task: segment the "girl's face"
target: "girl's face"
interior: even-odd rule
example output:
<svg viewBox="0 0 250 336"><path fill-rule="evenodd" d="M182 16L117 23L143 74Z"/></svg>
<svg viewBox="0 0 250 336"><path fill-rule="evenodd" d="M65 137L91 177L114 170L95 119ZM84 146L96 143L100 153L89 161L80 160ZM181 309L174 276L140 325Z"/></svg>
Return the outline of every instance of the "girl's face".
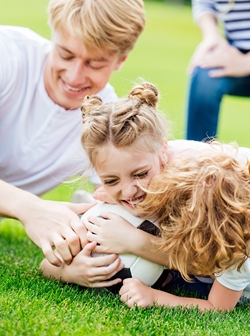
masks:
<svg viewBox="0 0 250 336"><path fill-rule="evenodd" d="M164 140L161 153L155 154L147 152L134 146L126 147L117 149L110 143L100 148L96 162L95 168L101 180L106 193L117 204L119 204L125 208L134 215L139 215L136 207L139 202L143 201L146 195L140 186L147 187L151 178L160 173L162 167L166 161L167 144Z"/></svg>

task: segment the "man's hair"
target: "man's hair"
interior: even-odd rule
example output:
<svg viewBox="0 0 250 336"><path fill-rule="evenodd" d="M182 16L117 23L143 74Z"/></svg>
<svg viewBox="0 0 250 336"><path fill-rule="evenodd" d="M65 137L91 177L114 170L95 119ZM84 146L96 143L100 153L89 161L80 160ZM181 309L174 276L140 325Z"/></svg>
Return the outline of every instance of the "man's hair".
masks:
<svg viewBox="0 0 250 336"><path fill-rule="evenodd" d="M164 139L167 134L167 129L166 122L163 116L158 112L156 108L159 97L157 88L151 83L144 82L143 84L137 85L132 89L127 98L122 98L113 103L102 104L102 100L96 96L85 97L81 108L83 117L83 129L81 139L82 145L88 155L94 168L98 159L98 152L101 147L110 143L117 148L121 148L138 145L138 147L146 152L159 153Z"/></svg>
<svg viewBox="0 0 250 336"><path fill-rule="evenodd" d="M99 49L104 49L111 55L119 54L122 57L128 54L136 42L145 25L145 21L144 4L142 0L50 0L48 7L49 19L49 24L53 30L69 33L71 35L80 39L88 51L96 51Z"/></svg>
<svg viewBox="0 0 250 336"><path fill-rule="evenodd" d="M237 150L234 146L226 146L210 144L210 148L202 152L190 153L183 155L177 155L172 158L162 173L151 180L145 200L137 206L141 216L147 218L158 218L162 239L159 249L165 252L169 267L180 271L183 277L189 281L189 274L212 276L231 267L239 268L250 255L249 245L250 235L250 184L249 163L238 161L236 156Z"/></svg>

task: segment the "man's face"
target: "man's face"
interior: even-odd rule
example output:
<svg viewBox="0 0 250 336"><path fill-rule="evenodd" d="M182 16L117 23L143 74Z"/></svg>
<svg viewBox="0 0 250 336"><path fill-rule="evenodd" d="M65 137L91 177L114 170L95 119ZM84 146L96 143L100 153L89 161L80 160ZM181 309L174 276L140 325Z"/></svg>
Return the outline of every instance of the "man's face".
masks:
<svg viewBox="0 0 250 336"><path fill-rule="evenodd" d="M67 109L75 109L80 106L85 96L95 94L104 88L109 79L112 72L118 70L126 57L121 60L118 55L110 56L105 50L99 50L99 52L89 53L79 39L68 34L59 32L54 32L52 42L52 50L48 58L45 69L44 80L46 90L50 98L57 104Z"/></svg>

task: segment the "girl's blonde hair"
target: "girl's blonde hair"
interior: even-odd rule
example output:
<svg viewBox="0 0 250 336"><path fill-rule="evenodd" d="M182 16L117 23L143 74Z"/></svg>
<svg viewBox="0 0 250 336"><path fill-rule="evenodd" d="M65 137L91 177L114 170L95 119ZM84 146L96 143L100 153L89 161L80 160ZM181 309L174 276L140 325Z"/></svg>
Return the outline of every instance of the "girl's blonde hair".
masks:
<svg viewBox="0 0 250 336"><path fill-rule="evenodd" d="M247 245L250 238L250 190L249 163L241 163L234 157L226 153L221 145L210 145L210 149L193 155L194 156L181 155L174 157L168 164L163 172L151 180L146 198L139 206L142 216L146 218L157 217L163 240L159 248L165 252L169 268L177 269L187 281L190 274L212 276L233 266L240 267L250 255Z"/></svg>
<svg viewBox="0 0 250 336"><path fill-rule="evenodd" d="M49 19L49 24L53 30L57 31L66 32L80 39L87 50L92 51L97 51L101 49L105 50L112 55L117 54L121 57L128 54L133 47L144 28L145 22L144 4L142 0L50 0L48 7Z"/></svg>
<svg viewBox="0 0 250 336"><path fill-rule="evenodd" d="M156 108L159 97L158 89L151 83L146 82L137 85L132 89L127 98L123 98L113 103L102 104L102 100L96 96L89 96L85 97L81 108L83 120L83 129L81 138L81 142L83 147L87 153L93 166L95 166L99 150L101 146L111 143L118 148L125 147L137 143L147 152L157 153L160 149L167 132L167 127L164 117L158 112Z"/></svg>

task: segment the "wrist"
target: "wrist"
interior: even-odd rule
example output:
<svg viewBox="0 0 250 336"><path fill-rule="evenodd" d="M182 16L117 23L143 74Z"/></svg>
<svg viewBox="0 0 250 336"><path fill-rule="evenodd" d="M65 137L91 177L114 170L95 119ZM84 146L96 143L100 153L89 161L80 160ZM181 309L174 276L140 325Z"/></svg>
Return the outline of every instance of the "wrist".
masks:
<svg viewBox="0 0 250 336"><path fill-rule="evenodd" d="M31 215L34 211L36 209L41 207L42 205L43 200L41 199L37 196L27 192L24 193L27 193L18 198L13 203L13 209L12 207L13 214L18 220L24 224L28 221Z"/></svg>
<svg viewBox="0 0 250 336"><path fill-rule="evenodd" d="M34 202L41 199L36 196L28 192L18 188L10 184L9 184L2 180L0 180L0 187L2 196L0 206L0 215L7 217L14 218L22 221L22 216L28 216L33 207L29 205L29 202Z"/></svg>
<svg viewBox="0 0 250 336"><path fill-rule="evenodd" d="M200 18L198 22L199 27L201 31L203 38L206 39L217 40L218 38L222 38L219 30L216 17L211 13L203 13Z"/></svg>
<svg viewBox="0 0 250 336"><path fill-rule="evenodd" d="M155 238L152 235L140 229L135 229L135 231L133 234L133 238L130 242L130 248L129 253L131 253L139 256L144 258L145 256L145 252L148 253L151 248L152 244L152 238Z"/></svg>

